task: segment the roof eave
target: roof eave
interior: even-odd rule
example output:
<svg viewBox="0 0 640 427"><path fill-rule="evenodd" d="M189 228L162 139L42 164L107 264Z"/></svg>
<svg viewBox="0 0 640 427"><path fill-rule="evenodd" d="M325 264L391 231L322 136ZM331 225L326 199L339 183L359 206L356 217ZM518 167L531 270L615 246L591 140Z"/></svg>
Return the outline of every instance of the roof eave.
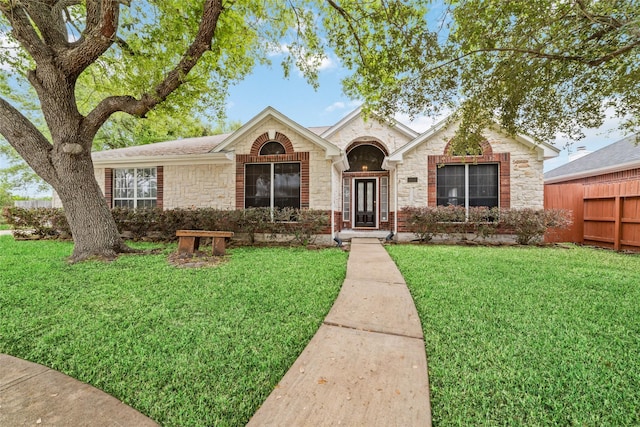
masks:
<svg viewBox="0 0 640 427"><path fill-rule="evenodd" d="M419 135L412 141L402 147L395 152L390 154L387 158L387 162L396 163L402 163L404 154L409 151L421 144L430 139L441 130L446 127L449 117L447 117L436 123L430 128L426 131Z"/></svg>
<svg viewBox="0 0 640 427"><path fill-rule="evenodd" d="M635 160L633 161L613 166L611 166L579 172L552 177L544 180L544 184L550 184L573 180L579 179L611 173L613 173L631 169L640 168L640 160Z"/></svg>
<svg viewBox="0 0 640 427"><path fill-rule="evenodd" d="M188 155L162 155L140 156L123 157L100 159L94 159L93 164L97 167L113 167L136 166L176 165L222 164L233 164L235 157L233 152L222 152L220 153L190 154Z"/></svg>

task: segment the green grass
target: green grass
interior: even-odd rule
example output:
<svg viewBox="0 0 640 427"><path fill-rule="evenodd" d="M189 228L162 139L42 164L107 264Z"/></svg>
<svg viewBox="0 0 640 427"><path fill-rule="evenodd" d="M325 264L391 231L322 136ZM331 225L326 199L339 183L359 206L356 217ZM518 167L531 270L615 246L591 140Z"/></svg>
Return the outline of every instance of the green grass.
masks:
<svg viewBox="0 0 640 427"><path fill-rule="evenodd" d="M400 268L414 297L422 321L429 368L434 425L537 426L568 425L591 426L621 426L640 425L640 257L578 247L569 249L460 247L444 246L390 246L388 250Z"/></svg>
<svg viewBox="0 0 640 427"><path fill-rule="evenodd" d="M336 249L314 251L288 248L241 248L229 250L231 261L213 268L179 269L167 264L167 249L164 254L123 256L113 263L93 262L69 265L64 262L73 249L70 243L38 241L15 242L8 235L0 238L0 351L48 366L101 389L139 410L163 425L244 425L268 395L314 334L333 303L345 276L346 254Z"/></svg>
<svg viewBox="0 0 640 427"><path fill-rule="evenodd" d="M0 230L9 230L11 229L9 224L0 223Z"/></svg>

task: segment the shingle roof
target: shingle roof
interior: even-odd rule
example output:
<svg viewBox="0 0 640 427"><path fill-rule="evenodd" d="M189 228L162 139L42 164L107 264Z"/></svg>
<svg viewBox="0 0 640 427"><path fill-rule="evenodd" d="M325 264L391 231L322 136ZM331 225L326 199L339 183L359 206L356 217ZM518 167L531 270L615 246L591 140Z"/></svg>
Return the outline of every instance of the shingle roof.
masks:
<svg viewBox="0 0 640 427"><path fill-rule="evenodd" d="M636 144L636 135L632 135L628 137L600 149L583 157L577 159L550 171L544 174L545 181L549 180L558 181L563 177L572 178L591 176L609 172L612 169L620 169L621 166L628 165L632 168L635 162L640 166L640 145Z"/></svg>
<svg viewBox="0 0 640 427"><path fill-rule="evenodd" d="M216 135L183 139L150 144L96 152L92 153L93 160L105 160L144 156L181 155L206 154L227 138L230 133Z"/></svg>

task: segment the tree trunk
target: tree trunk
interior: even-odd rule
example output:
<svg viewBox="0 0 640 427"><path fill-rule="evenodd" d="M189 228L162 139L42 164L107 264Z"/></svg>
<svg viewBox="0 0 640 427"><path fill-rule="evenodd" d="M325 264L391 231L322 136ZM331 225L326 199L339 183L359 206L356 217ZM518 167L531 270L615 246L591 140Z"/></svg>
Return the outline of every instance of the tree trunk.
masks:
<svg viewBox="0 0 640 427"><path fill-rule="evenodd" d="M101 190L95 178L93 166L89 153L82 153L74 156L62 154L53 165L57 169L58 181L54 187L61 199L67 220L74 238L74 249L70 261L77 262L90 258L113 259L120 253L134 251L125 245L119 234L114 220Z"/></svg>

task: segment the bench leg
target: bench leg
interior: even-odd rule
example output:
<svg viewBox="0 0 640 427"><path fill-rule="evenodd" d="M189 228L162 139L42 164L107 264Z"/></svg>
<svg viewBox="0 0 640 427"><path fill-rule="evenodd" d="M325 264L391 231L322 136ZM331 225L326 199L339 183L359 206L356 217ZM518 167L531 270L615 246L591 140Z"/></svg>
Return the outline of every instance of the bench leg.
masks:
<svg viewBox="0 0 640 427"><path fill-rule="evenodd" d="M200 239L199 237L181 236L179 239L178 253L186 253L193 254L199 247Z"/></svg>
<svg viewBox="0 0 640 427"><path fill-rule="evenodd" d="M212 244L213 248L213 255L216 256L223 256L225 255L226 245L226 239L223 237L214 237L213 240Z"/></svg>

